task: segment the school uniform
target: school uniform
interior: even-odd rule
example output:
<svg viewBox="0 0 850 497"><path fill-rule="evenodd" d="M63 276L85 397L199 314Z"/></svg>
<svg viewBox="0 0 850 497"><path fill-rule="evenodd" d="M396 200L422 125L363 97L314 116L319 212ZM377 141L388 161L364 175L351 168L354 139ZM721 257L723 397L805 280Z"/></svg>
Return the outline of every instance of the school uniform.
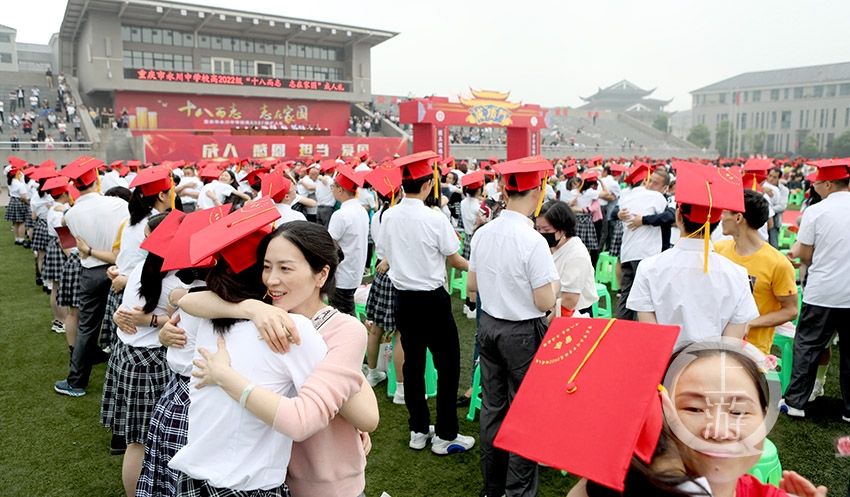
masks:
<svg viewBox="0 0 850 497"><path fill-rule="evenodd" d="M224 203L228 197L237 191L230 185L217 180L213 180L205 185L200 190L196 204L196 208L199 210L210 208L216 206L216 202L209 198L207 192L213 192L220 203Z"/></svg>
<svg viewBox="0 0 850 497"><path fill-rule="evenodd" d="M31 246L32 250L37 251L45 251L50 240L48 232L47 219L48 210L53 206L53 199L49 194L45 193L40 196L38 195L31 198L30 207L32 214L36 216L36 219L33 231Z"/></svg>
<svg viewBox="0 0 850 497"><path fill-rule="evenodd" d="M393 285L388 272L381 273L377 272L372 282L366 306L366 312L367 320L372 321L384 330L385 334L394 332L396 328L395 312L394 307L397 296L395 287ZM382 262L386 254L380 242L381 238L382 217L388 210L384 209L377 212L372 216L370 231L371 236L375 241L375 248L378 263Z"/></svg>
<svg viewBox="0 0 850 497"><path fill-rule="evenodd" d="M306 221L306 217L300 212L293 209L290 204L278 203L277 202L276 207L281 216L275 223L276 228L285 223L293 221Z"/></svg>
<svg viewBox="0 0 850 497"><path fill-rule="evenodd" d="M58 235L56 231L56 227L62 226L62 220L64 213L69 207L67 204L56 203L48 210L46 218L47 225L48 241L42 273L42 279L46 281L54 281L57 285L61 280L62 272L67 258L59 243Z"/></svg>
<svg viewBox="0 0 850 497"><path fill-rule="evenodd" d="M479 228L472 242L470 269L476 276L482 311L477 337L481 376L482 397L481 416L481 465L487 495L503 495L507 490L510 495L537 495L537 463L515 456L494 447L493 442L510 405L547 329L546 315L535 306L533 295L534 289L548 285L560 279L545 239L535 231L531 220L520 213L506 209L494 220Z"/></svg>
<svg viewBox="0 0 850 497"><path fill-rule="evenodd" d="M112 170L102 175L100 179L101 185L101 191L105 193L111 189L117 187L129 188L129 182L124 178L122 178L117 170Z"/></svg>
<svg viewBox="0 0 850 497"><path fill-rule="evenodd" d="M29 199L29 190L24 182L14 177L9 186L9 202L4 215L4 219L9 222L16 223L25 223L30 217L30 208L28 204L24 202L23 198Z"/></svg>
<svg viewBox="0 0 850 497"><path fill-rule="evenodd" d="M464 231L466 235L461 255L468 260L471 252L471 241L476 228L476 223L481 206L481 202L478 198L466 196L460 203L460 217Z"/></svg>
<svg viewBox="0 0 850 497"><path fill-rule="evenodd" d="M327 227L336 204L336 200L331 189L333 182L331 178L321 174L317 179L315 192L317 204L317 221L321 224Z"/></svg>
<svg viewBox="0 0 850 497"><path fill-rule="evenodd" d="M337 243L345 256L336 269L336 287L334 292L330 297L329 304L344 313L354 315L354 293L361 283L367 259L369 224L369 216L357 199L353 198L342 203L339 210L335 211L331 217L328 227L328 232Z"/></svg>

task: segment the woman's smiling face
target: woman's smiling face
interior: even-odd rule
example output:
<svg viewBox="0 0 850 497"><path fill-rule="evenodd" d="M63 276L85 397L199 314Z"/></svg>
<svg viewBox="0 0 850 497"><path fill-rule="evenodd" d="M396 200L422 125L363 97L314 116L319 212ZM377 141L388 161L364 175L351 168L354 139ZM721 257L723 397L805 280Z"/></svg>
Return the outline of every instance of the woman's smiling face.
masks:
<svg viewBox="0 0 850 497"><path fill-rule="evenodd" d="M309 263L297 246L282 236L277 236L269 242L264 259L263 274L262 278L274 305L288 311L295 311L313 299L319 298L321 289L327 277L327 270L323 270L318 273L314 273Z"/></svg>

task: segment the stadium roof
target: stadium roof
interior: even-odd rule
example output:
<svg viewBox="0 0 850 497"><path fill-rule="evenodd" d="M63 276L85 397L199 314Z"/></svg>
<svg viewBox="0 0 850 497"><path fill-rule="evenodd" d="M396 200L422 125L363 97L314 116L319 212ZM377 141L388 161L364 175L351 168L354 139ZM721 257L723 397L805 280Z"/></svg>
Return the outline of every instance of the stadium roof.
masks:
<svg viewBox="0 0 850 497"><path fill-rule="evenodd" d="M850 81L850 62L840 63L752 72L744 73L701 88L689 92L696 93L780 86L790 86L837 81Z"/></svg>
<svg viewBox="0 0 850 497"><path fill-rule="evenodd" d="M352 43L366 43L374 46L395 36L395 32L266 14L177 2L156 0L68 0L60 31L61 38L74 39L90 11L106 12L117 16L124 23L187 31L200 31L217 34L264 38L278 38L282 41L317 42L345 45ZM284 10L286 2L277 3Z"/></svg>

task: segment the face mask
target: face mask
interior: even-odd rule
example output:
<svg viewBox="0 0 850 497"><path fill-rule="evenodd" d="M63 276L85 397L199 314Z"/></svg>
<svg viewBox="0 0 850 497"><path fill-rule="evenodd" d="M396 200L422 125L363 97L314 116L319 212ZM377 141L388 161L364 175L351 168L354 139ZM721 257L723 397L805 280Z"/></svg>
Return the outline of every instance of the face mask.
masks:
<svg viewBox="0 0 850 497"><path fill-rule="evenodd" d="M556 238L556 233L552 232L554 233L541 233L541 234L545 239L547 243L550 248L555 247L558 243L559 242Z"/></svg>

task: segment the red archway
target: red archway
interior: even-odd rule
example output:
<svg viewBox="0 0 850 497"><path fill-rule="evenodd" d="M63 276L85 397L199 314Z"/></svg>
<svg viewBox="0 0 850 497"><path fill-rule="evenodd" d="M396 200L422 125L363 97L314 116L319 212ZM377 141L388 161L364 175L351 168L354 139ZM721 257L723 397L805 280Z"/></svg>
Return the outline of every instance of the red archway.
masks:
<svg viewBox="0 0 850 497"><path fill-rule="evenodd" d="M413 151L433 150L443 157L448 157L450 148L448 128L454 126L507 127L507 160L540 154L540 130L546 128L546 112L538 105L507 102L509 93L478 90L471 90L472 98L460 98L460 102L451 102L445 97L432 97L412 99L399 104L400 123L413 125Z"/></svg>

